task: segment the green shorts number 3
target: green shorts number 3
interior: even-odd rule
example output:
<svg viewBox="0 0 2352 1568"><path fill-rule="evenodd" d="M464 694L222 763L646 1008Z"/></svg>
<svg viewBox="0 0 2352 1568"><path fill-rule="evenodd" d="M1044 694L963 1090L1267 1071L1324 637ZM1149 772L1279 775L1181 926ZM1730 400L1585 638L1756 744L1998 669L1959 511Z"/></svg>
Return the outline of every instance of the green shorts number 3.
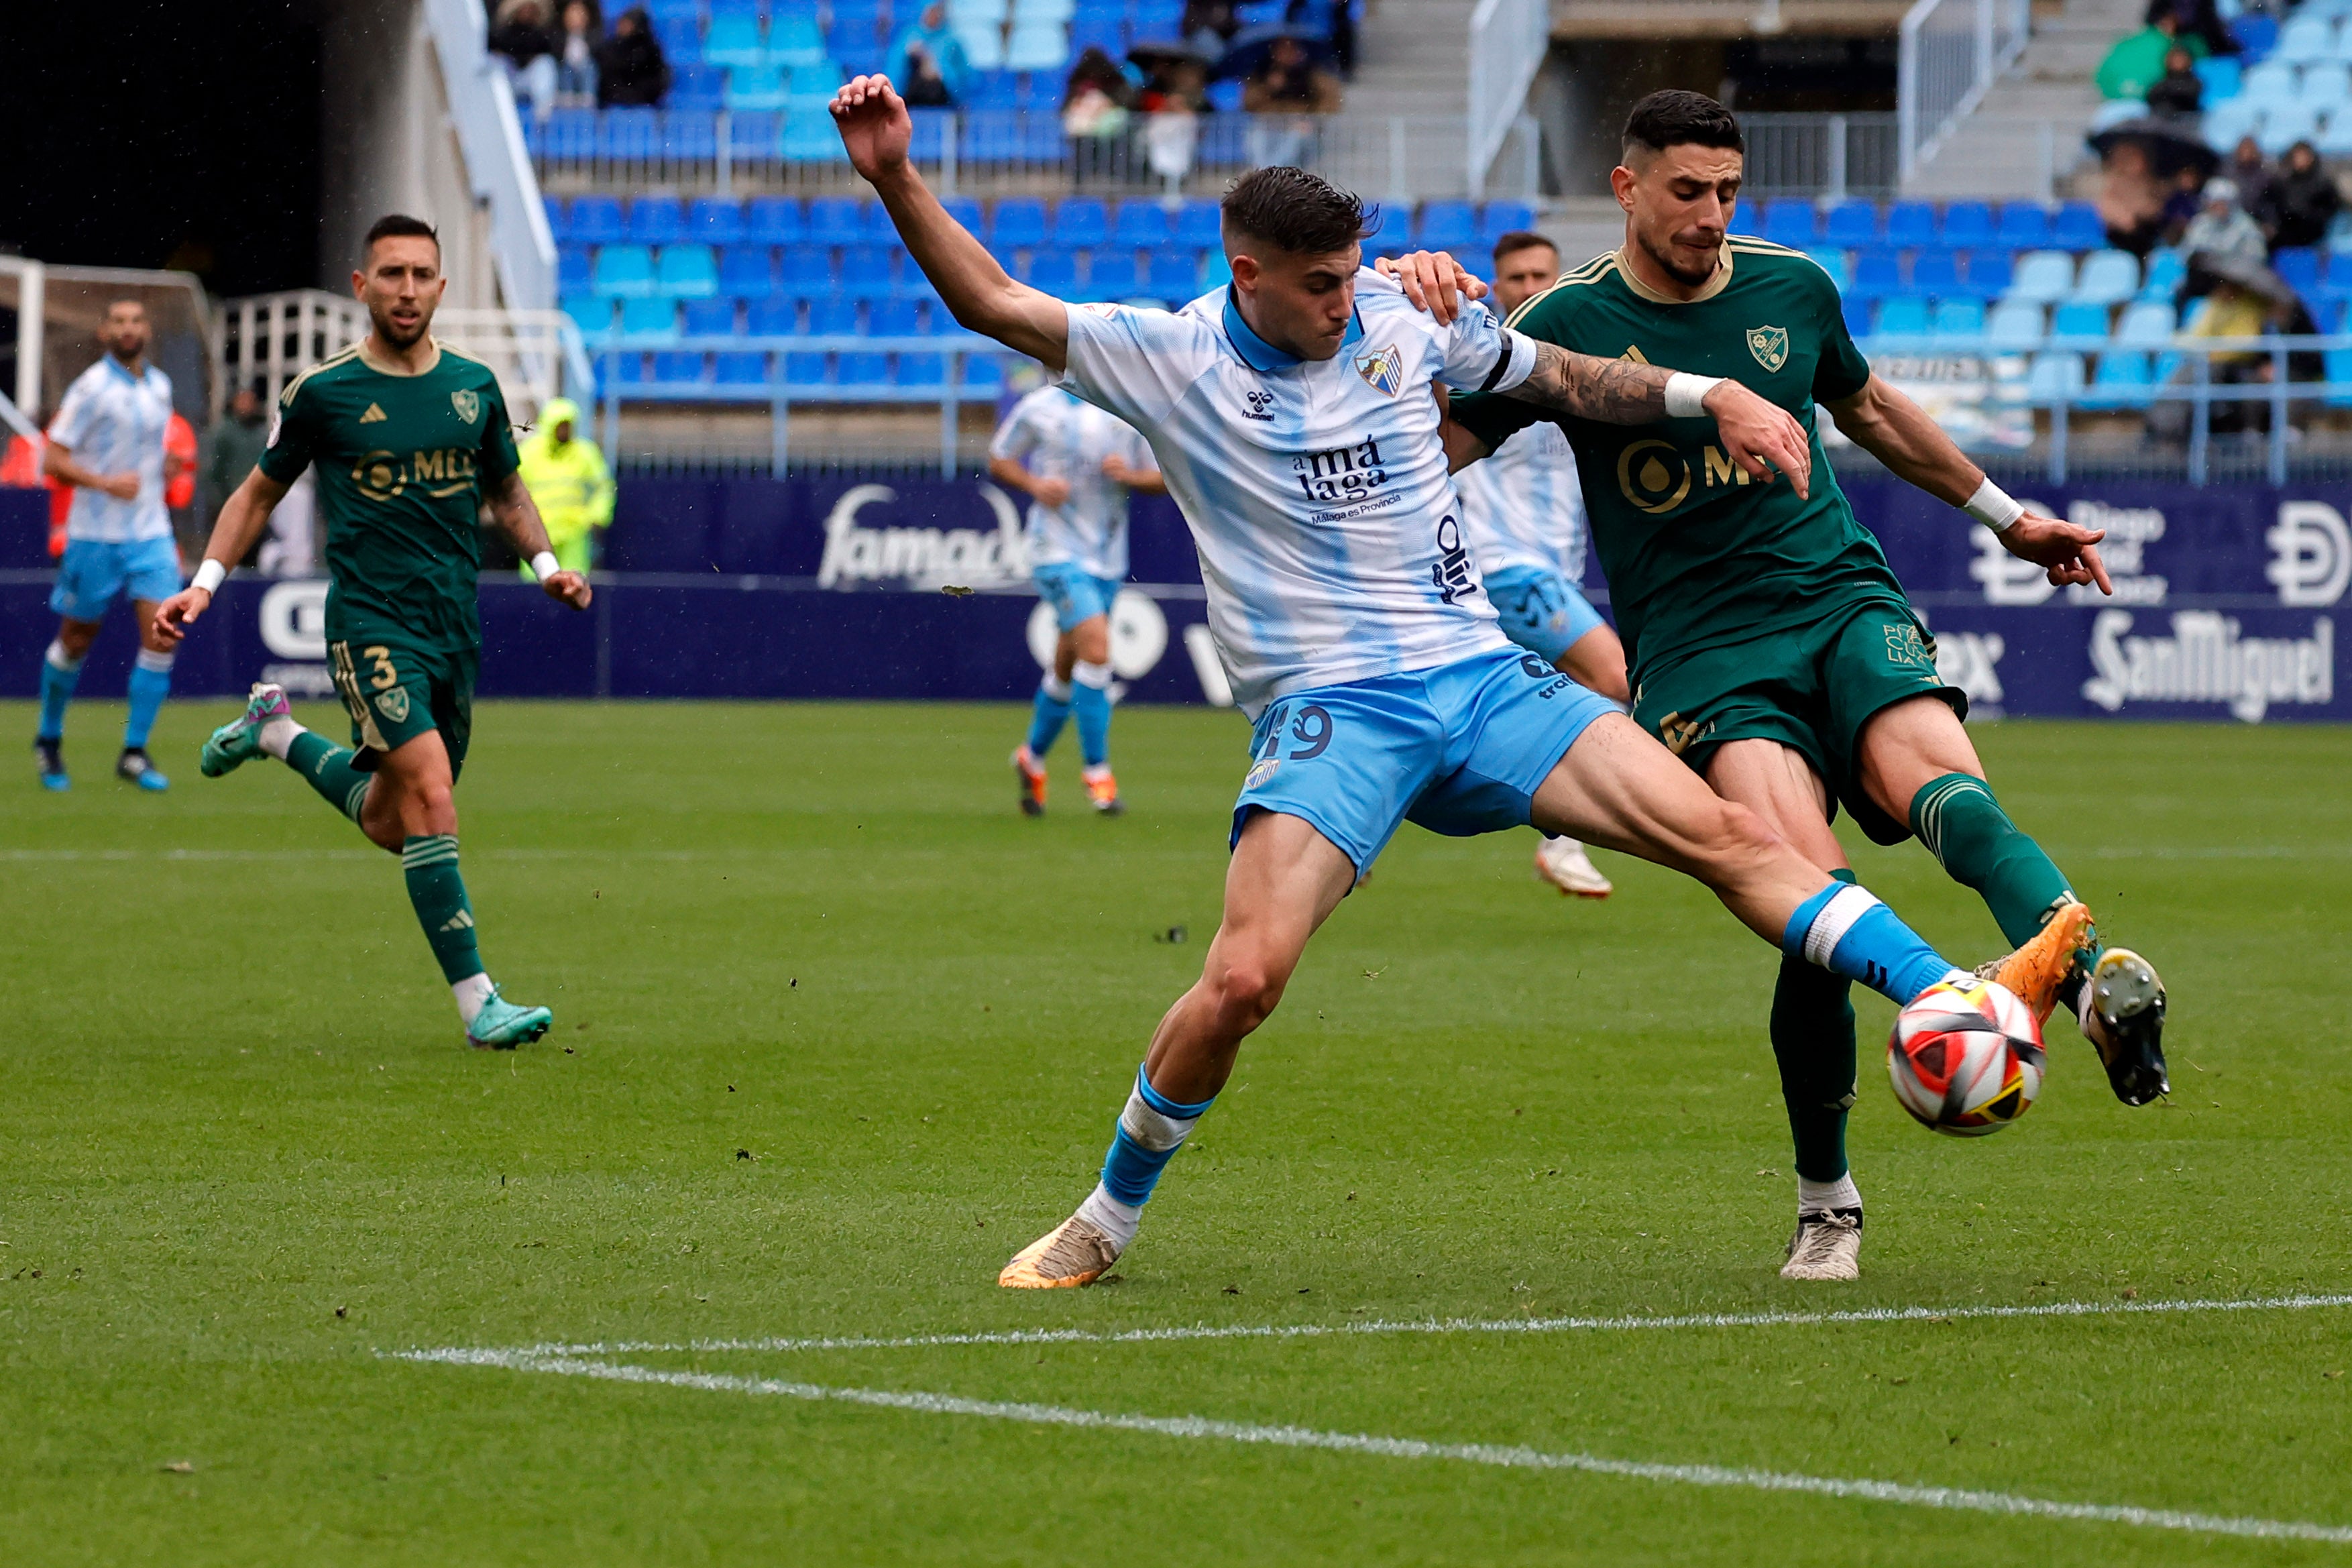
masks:
<svg viewBox="0 0 2352 1568"><path fill-rule="evenodd" d="M432 730L440 732L448 753L453 779L462 769L469 740L477 658L469 653L427 652L395 641L332 642L329 648L333 679L352 721L352 743L365 752L384 753Z"/></svg>

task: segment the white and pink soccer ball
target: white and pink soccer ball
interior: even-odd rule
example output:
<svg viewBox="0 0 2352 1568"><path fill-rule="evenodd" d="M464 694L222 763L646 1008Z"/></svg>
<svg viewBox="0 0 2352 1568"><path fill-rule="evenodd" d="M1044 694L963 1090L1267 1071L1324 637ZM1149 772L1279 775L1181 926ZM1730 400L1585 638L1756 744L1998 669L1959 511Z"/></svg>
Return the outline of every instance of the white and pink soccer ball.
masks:
<svg viewBox="0 0 2352 1568"><path fill-rule="evenodd" d="M2023 1116L2038 1096L2043 1075L2044 1053L2040 1027L2032 1011L2013 994L1998 984L1972 978L1949 980L1933 986L1901 1010L1890 1038L1888 1066L1895 1097L1915 1119L1934 1131L1954 1136L1982 1137Z"/></svg>

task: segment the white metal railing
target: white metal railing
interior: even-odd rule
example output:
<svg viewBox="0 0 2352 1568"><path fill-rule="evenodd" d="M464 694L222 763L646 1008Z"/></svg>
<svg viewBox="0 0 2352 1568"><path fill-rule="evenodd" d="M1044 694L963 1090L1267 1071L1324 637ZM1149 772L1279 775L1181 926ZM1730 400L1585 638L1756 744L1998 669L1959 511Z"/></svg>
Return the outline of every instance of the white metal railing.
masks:
<svg viewBox="0 0 2352 1568"><path fill-rule="evenodd" d="M1976 108L1995 81L2013 66L2027 46L2031 31L2031 0L1916 0L1903 18L1899 33L1898 94L1900 173L1906 181L1933 156L1954 128Z"/></svg>
<svg viewBox="0 0 2352 1568"><path fill-rule="evenodd" d="M488 208L492 246L504 302L510 310L551 310L556 302L557 256L510 87L487 48L488 12L473 0L427 0L425 10L441 68L450 113L475 200Z"/></svg>
<svg viewBox="0 0 2352 1568"><path fill-rule="evenodd" d="M1528 92L1541 67L1549 46L1550 13L1549 0L1480 0L1469 22L1465 153L1465 195L1483 197L1489 166L1522 115Z"/></svg>
<svg viewBox="0 0 2352 1568"><path fill-rule="evenodd" d="M1893 195L1898 190L1897 116L1892 113L1811 114L1767 113L1742 115L1741 123L1748 142L1742 194L1767 196L1809 196L1832 202L1853 197L1876 198Z"/></svg>
<svg viewBox="0 0 2352 1568"><path fill-rule="evenodd" d="M1471 182L1463 152L1471 132L1466 116L1347 113L1327 116L1205 114L1163 129L1140 116L1116 137L1069 138L1056 114L1044 110L917 110L910 153L929 183L942 195L1035 194L1056 190L1104 195L1216 195L1234 174L1270 163L1297 163L1378 199L1536 197L1538 179L1538 122L1516 105L1485 159L1482 187ZM663 191L687 195L861 195L867 190L838 152L778 114L694 111L560 110L530 131L539 184L551 193Z"/></svg>
<svg viewBox="0 0 2352 1568"><path fill-rule="evenodd" d="M369 330L368 313L357 300L314 289L229 300L219 308L215 332L216 384L227 387L252 385L272 402L300 372L359 341ZM558 395L593 397L595 382L589 355L576 325L562 311L448 308L436 312L432 328L438 342L488 364L500 382L512 418L527 425L548 400Z"/></svg>

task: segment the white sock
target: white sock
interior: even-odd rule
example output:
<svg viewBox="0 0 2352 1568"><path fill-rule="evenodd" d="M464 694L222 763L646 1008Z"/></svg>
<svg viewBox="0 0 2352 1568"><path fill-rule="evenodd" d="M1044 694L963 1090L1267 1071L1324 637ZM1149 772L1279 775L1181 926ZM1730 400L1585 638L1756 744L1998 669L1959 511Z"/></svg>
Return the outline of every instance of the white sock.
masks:
<svg viewBox="0 0 2352 1568"><path fill-rule="evenodd" d="M454 983L451 988L464 1024L469 1027L494 992L494 986L487 973L482 973Z"/></svg>
<svg viewBox="0 0 2352 1568"><path fill-rule="evenodd" d="M1091 784L1114 777L1113 771L1108 763L1085 766L1082 771L1082 777L1085 782Z"/></svg>
<svg viewBox="0 0 2352 1568"><path fill-rule="evenodd" d="M1131 1244L1139 1225L1141 1206L1126 1205L1111 1195L1099 1183L1076 1211L1077 1215L1089 1221L1109 1236L1121 1253Z"/></svg>
<svg viewBox="0 0 2352 1568"><path fill-rule="evenodd" d="M73 673L80 668L87 657L78 658L69 656L60 639L53 639L45 653L46 663L64 673Z"/></svg>
<svg viewBox="0 0 2352 1568"><path fill-rule="evenodd" d="M1064 679L1049 669L1041 676L1040 689L1050 700L1059 703L1068 703L1073 696L1070 681Z"/></svg>
<svg viewBox="0 0 2352 1568"><path fill-rule="evenodd" d="M1863 1205L1859 1192L1849 1172L1833 1182L1816 1182L1799 1176L1798 1207L1801 1215L1843 1209L1860 1209Z"/></svg>
<svg viewBox="0 0 2352 1568"><path fill-rule="evenodd" d="M1073 667L1073 681L1100 690L1108 690L1113 682L1115 673L1108 663L1092 663L1079 660Z"/></svg>
<svg viewBox="0 0 2352 1568"><path fill-rule="evenodd" d="M266 721L259 731L258 744L264 753L281 761L287 760L292 741L307 731L289 717L281 716Z"/></svg>

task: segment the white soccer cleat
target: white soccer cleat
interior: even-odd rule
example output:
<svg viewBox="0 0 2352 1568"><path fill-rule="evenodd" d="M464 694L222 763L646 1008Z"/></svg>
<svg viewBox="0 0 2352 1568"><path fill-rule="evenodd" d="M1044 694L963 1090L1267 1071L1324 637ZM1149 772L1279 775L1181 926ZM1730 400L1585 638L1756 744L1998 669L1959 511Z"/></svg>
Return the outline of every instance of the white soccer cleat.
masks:
<svg viewBox="0 0 2352 1568"><path fill-rule="evenodd" d="M1801 1215L1797 1232L1789 1246L1789 1258L1780 1272L1783 1279L1809 1280L1851 1280L1858 1278L1858 1258L1863 1224L1859 1209Z"/></svg>
<svg viewBox="0 0 2352 1568"><path fill-rule="evenodd" d="M1581 844L1572 838L1546 837L1540 844L1533 860L1537 878L1558 888L1563 895L1597 899L1606 898L1614 890L1612 883L1594 866Z"/></svg>

